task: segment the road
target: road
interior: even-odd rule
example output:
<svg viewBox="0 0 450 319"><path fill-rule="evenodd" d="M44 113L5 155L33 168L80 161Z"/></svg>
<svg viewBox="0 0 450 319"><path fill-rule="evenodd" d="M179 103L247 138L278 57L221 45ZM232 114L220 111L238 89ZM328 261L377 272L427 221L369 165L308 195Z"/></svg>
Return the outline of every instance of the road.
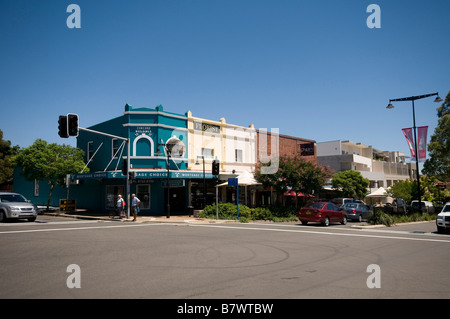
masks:
<svg viewBox="0 0 450 319"><path fill-rule="evenodd" d="M434 222L388 228L363 230L340 225L325 227L312 225L304 226L298 223L191 224L138 223L111 221L86 221L40 215L35 223L13 222L0 224L0 298L150 298L201 299L208 298L243 299L340 298L450 298L450 235L437 234ZM69 287L72 282L80 287ZM75 270L69 265L76 265L79 269Z"/></svg>

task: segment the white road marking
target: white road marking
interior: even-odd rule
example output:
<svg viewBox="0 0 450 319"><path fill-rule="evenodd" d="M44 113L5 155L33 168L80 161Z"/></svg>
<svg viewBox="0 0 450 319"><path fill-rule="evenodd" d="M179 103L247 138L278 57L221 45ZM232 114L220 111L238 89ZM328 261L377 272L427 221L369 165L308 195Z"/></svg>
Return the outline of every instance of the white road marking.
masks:
<svg viewBox="0 0 450 319"><path fill-rule="evenodd" d="M23 233L44 232L62 231L79 230L105 229L112 228L117 228L136 227L145 226L160 225L164 225L162 224L158 224L154 223L156 224L133 224L119 225L103 226L81 227L56 228L39 229L23 230L4 231L0 231L0 234L6 234Z"/></svg>
<svg viewBox="0 0 450 319"><path fill-rule="evenodd" d="M215 225L197 224L191 224L188 226L195 227L214 227L228 229L240 229L262 231L286 232L297 233L303 233L323 235L339 236L360 237L373 238L388 239L409 240L414 241L418 241L437 242L450 243L450 239L446 240L444 239L422 238L407 237L393 236L387 236L367 234L345 233L337 233L326 231L317 231L298 229L283 229L260 227L231 226L222 225L224 226ZM424 235L422 234L416 234L419 235ZM412 233L407 233L410 235Z"/></svg>

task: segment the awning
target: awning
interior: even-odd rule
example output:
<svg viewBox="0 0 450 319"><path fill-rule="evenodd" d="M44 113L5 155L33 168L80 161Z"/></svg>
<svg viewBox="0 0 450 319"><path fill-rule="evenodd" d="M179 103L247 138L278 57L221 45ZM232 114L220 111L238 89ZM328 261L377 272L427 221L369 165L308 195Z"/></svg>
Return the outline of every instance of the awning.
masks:
<svg viewBox="0 0 450 319"><path fill-rule="evenodd" d="M382 187L379 188L373 192L367 195L366 197L385 197L387 196L386 191L386 189Z"/></svg>
<svg viewBox="0 0 450 319"><path fill-rule="evenodd" d="M290 196L305 197L305 195L304 194L300 192L296 192L292 190L290 191L288 191L284 193L284 196ZM310 195L307 196L309 197L314 197L314 196L310 194Z"/></svg>
<svg viewBox="0 0 450 319"><path fill-rule="evenodd" d="M252 173L245 171L238 175L237 177L238 181L238 185L248 186L255 185L261 185L254 177ZM226 183L219 184L218 186L228 186L228 182L224 182Z"/></svg>

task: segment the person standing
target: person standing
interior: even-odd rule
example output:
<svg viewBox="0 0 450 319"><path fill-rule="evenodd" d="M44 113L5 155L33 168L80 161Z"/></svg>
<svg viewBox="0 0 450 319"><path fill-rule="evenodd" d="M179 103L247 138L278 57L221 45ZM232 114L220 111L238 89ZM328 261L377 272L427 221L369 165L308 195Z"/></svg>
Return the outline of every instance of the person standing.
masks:
<svg viewBox="0 0 450 319"><path fill-rule="evenodd" d="M125 203L121 195L119 193L118 198L116 204L116 209L119 215L119 218L122 218L123 216L123 211L125 204Z"/></svg>
<svg viewBox="0 0 450 319"><path fill-rule="evenodd" d="M132 194L131 205L133 216L133 221L136 221L137 215L137 213L139 209L140 200L134 195L136 194Z"/></svg>

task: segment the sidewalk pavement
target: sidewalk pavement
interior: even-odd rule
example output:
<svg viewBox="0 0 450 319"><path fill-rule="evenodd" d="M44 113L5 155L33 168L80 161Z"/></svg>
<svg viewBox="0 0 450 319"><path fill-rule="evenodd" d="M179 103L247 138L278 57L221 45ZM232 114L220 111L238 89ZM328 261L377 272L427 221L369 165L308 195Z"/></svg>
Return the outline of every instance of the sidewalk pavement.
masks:
<svg viewBox="0 0 450 319"><path fill-rule="evenodd" d="M135 223L184 223L188 224L193 223L202 223L206 224L215 223L235 223L240 221L232 220L221 220L201 218L194 217L193 215L171 215L168 219L166 215L162 216L143 216L138 214L137 218ZM64 217L77 219L98 220L108 221L127 222L133 222L133 216L130 216L130 218L119 218L119 216L115 216L114 218L110 218L109 214L105 213L87 212L83 210L79 210L74 212L60 212L59 210L55 210L50 212L42 212L43 215Z"/></svg>

